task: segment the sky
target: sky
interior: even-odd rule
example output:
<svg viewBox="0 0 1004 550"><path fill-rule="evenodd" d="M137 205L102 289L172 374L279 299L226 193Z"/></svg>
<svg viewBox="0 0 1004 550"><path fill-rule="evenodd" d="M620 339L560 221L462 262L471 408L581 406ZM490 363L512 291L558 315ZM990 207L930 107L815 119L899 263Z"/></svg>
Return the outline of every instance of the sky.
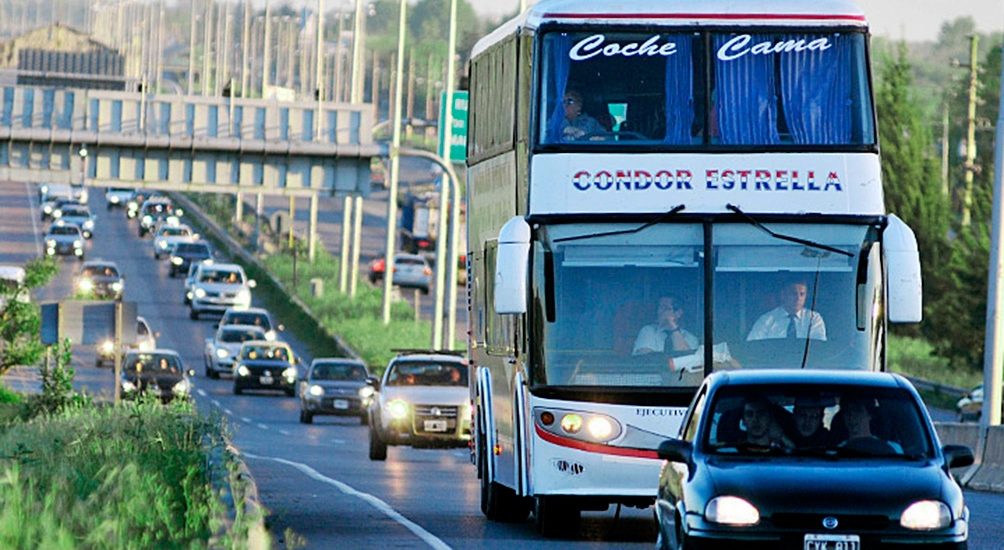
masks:
<svg viewBox="0 0 1004 550"><path fill-rule="evenodd" d="M1004 0L857 0L868 18L873 34L909 41L932 41L936 39L942 23L961 16L970 15L976 20L978 30L982 32L1004 31ZM519 0L468 0L477 12L483 15L499 15L515 9Z"/></svg>

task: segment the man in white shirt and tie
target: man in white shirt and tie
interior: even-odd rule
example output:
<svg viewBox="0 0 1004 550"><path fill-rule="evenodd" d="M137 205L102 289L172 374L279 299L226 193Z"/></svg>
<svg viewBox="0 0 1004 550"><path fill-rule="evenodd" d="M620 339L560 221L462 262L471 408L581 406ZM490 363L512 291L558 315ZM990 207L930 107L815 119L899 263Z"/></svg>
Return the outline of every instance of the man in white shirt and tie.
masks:
<svg viewBox="0 0 1004 550"><path fill-rule="evenodd" d="M807 334L810 339L826 341L826 330L824 321L819 313L805 308L805 304L807 297L807 284L803 281L797 280L786 283L779 293L781 305L761 315L754 324L747 337L747 341L771 339L805 339Z"/></svg>

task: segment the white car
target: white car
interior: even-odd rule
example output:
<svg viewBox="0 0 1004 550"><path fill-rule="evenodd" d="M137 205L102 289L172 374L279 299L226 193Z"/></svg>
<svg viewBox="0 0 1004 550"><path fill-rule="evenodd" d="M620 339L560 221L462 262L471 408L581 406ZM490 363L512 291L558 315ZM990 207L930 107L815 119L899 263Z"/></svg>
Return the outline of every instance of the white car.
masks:
<svg viewBox="0 0 1004 550"><path fill-rule="evenodd" d="M141 316L137 316L137 331L135 340L133 344L125 346L125 352L132 350L137 350L143 352L148 352L157 348L157 339L160 335L160 332L154 332L145 318ZM97 344L95 366L100 367L106 362L113 362L115 345L113 339L105 339Z"/></svg>
<svg viewBox="0 0 1004 550"><path fill-rule="evenodd" d="M116 207L125 208L127 204L133 197L134 193L133 189L127 188L112 187L107 189L105 193L106 207L109 210Z"/></svg>
<svg viewBox="0 0 1004 550"><path fill-rule="evenodd" d="M204 357L205 373L207 377L215 379L219 378L220 374L232 374L233 365L239 356L242 344L248 341L265 340L265 331L260 327L252 325L239 325L229 324L219 326L213 338L205 338Z"/></svg>
<svg viewBox="0 0 1004 550"><path fill-rule="evenodd" d="M188 225L182 224L175 225L165 224L160 226L155 234L153 242L153 250L155 259L160 259L164 256L168 256L172 250L173 246L178 243L189 243L194 242L198 239L198 235L194 233Z"/></svg>
<svg viewBox="0 0 1004 550"><path fill-rule="evenodd" d="M202 313L223 313L229 308L244 309L250 307L251 301L251 289L256 286L256 281L247 278L242 267L236 264L223 264L219 263L207 264L199 264L193 276L191 291L190 318L197 321Z"/></svg>
<svg viewBox="0 0 1004 550"><path fill-rule="evenodd" d="M414 447L466 447L471 438L471 413L467 362L462 357L432 352L405 352L391 360L380 383L371 378L370 384L373 389L369 406L369 456L371 460L386 460L388 445L408 445Z"/></svg>
<svg viewBox="0 0 1004 550"><path fill-rule="evenodd" d="M50 227L48 233L44 236L43 240L46 246L46 256L63 255L69 255L76 256L80 261L84 261L84 239L79 227L59 221Z"/></svg>

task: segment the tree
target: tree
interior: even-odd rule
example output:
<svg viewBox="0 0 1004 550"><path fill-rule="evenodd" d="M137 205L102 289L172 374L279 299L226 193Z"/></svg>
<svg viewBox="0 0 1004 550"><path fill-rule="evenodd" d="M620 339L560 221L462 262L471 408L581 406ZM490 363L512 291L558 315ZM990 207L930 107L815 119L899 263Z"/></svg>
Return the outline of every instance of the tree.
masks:
<svg viewBox="0 0 1004 550"><path fill-rule="evenodd" d="M43 286L49 282L58 270L56 263L47 257L30 261L24 266L26 273L24 282L7 286L0 285L0 302L4 303L0 311L0 375L13 367L20 365L36 365L45 351L40 339L41 320L38 305L18 299L34 289Z"/></svg>
<svg viewBox="0 0 1004 550"><path fill-rule="evenodd" d="M882 174L888 212L897 214L915 231L921 255L925 310L925 331L932 323L931 306L935 297L941 294L945 287L944 269L949 257L947 238L950 219L950 206L948 198L942 194L937 159L931 145L933 141L929 127L925 124L922 109L912 93L912 67L907 58L907 47L901 43L894 58L886 58L881 65L881 78L876 95L882 162ZM937 322L937 330L944 328Z"/></svg>

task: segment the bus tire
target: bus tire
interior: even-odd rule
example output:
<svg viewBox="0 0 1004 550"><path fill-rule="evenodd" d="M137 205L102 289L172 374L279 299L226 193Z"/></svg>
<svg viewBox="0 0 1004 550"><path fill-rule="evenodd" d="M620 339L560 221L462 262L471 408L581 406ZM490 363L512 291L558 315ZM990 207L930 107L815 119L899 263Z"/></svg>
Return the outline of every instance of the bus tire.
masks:
<svg viewBox="0 0 1004 550"><path fill-rule="evenodd" d="M534 500L534 523L540 534L546 538L553 538L571 536L577 534L582 513L569 500L551 496L536 496Z"/></svg>
<svg viewBox="0 0 1004 550"><path fill-rule="evenodd" d="M489 479L487 468L487 456L483 436L479 440L478 465L480 476L480 491L481 509L487 519L500 522L518 522L525 521L529 514L530 508L525 499L517 496L511 489Z"/></svg>

